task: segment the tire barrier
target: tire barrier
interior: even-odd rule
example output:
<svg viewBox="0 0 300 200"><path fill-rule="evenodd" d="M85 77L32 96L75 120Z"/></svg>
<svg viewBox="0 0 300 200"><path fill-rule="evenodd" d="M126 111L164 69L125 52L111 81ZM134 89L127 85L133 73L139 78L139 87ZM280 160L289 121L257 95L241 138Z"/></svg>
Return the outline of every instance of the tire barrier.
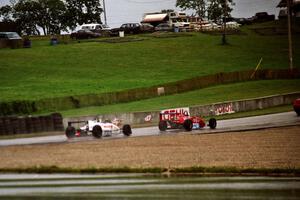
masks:
<svg viewBox="0 0 300 200"><path fill-rule="evenodd" d="M120 103L135 101L144 99L153 98L159 96L157 88L164 88L164 95L169 95L203 88L218 84L231 83L255 80L287 79L295 79L300 78L300 71L296 69L292 71L281 69L273 70L272 68L267 70L258 70L254 74L252 70L235 72L219 73L211 75L197 77L179 81L159 85L145 88L128 89L123 91L95 94L91 94L43 99L35 101L24 101L0 102L0 116L3 116L19 114L30 114L38 111L43 112L53 112L57 110L65 110L84 107L95 106L99 106Z"/></svg>
<svg viewBox="0 0 300 200"><path fill-rule="evenodd" d="M33 130L34 133L41 132L42 132L41 124L39 118L40 117L32 117L32 122L31 120L32 124Z"/></svg>
<svg viewBox="0 0 300 200"><path fill-rule="evenodd" d="M62 115L59 113L54 113L50 116L52 116L53 122L53 127L55 131L57 131L64 130L63 121Z"/></svg>
<svg viewBox="0 0 300 200"><path fill-rule="evenodd" d="M45 116L28 116L12 117L14 116L6 117L0 117L0 136L3 135L26 134L31 133L45 132L58 131L62 131L64 130L63 125L63 119L61 114L59 113L53 113L53 114Z"/></svg>

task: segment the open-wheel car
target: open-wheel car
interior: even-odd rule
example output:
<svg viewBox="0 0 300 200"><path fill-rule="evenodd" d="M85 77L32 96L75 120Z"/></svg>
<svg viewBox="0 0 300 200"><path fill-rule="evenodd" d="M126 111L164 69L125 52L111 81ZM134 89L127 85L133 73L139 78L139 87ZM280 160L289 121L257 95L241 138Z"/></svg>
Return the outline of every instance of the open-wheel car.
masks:
<svg viewBox="0 0 300 200"><path fill-rule="evenodd" d="M298 114L296 115L300 116L300 98L297 99L293 101L293 105L294 111Z"/></svg>
<svg viewBox="0 0 300 200"><path fill-rule="evenodd" d="M208 124L206 124L205 119L199 116L190 116L189 109L190 108L179 108L175 109L170 109L164 110L160 112L160 119L158 127L160 131L165 131L168 129L183 129L187 131L191 131L194 129L200 129L208 125L211 129L215 129L217 125L217 122L215 118L213 118L209 119Z"/></svg>
<svg viewBox="0 0 300 200"><path fill-rule="evenodd" d="M97 120L80 121L68 122L68 126L66 129L65 133L68 138L78 137L83 136L93 136L97 138L105 137L114 135L123 134L126 136L130 136L132 134L132 130L130 125L128 124L122 125L120 121L121 120L113 120L115 121L106 120L102 122L102 120L96 119ZM75 124L85 124L76 129L74 126L71 126Z"/></svg>

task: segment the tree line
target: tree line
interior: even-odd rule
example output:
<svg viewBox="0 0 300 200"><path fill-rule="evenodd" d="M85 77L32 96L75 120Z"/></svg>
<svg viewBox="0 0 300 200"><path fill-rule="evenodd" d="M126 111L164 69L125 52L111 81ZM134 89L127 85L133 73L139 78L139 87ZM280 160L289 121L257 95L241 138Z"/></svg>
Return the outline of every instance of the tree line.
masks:
<svg viewBox="0 0 300 200"><path fill-rule="evenodd" d="M11 5L7 5L0 7L0 18L4 22L14 22L18 28L18 32L27 34L28 35L41 35L41 29L44 35L55 34L59 34L63 31L74 30L79 25L86 23L101 23L101 14L103 11L101 4L99 0L11 0ZM176 0L176 6L184 10L188 9L195 10L196 15L203 19L206 18L218 22L227 17L229 17L232 10L231 6L234 5L233 0Z"/></svg>
<svg viewBox="0 0 300 200"><path fill-rule="evenodd" d="M40 35L41 33L40 29L44 35L59 34L63 31L73 30L79 25L86 23L101 23L101 19L100 16L103 11L99 0L12 0L11 5L7 5L0 7L0 19L2 19L2 22L11 22L15 23L18 28L18 32L27 34L28 35Z"/></svg>

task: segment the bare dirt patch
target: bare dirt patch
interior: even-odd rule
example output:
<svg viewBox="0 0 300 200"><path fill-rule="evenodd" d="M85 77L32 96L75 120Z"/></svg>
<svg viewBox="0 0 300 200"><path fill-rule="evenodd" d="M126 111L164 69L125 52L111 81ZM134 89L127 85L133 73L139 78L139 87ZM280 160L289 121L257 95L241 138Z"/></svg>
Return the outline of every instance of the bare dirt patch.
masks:
<svg viewBox="0 0 300 200"><path fill-rule="evenodd" d="M97 140L74 143L35 145L13 146L0 148L0 168L23 168L43 166L51 166L75 168L115 168L119 167L146 168L158 167L163 168L177 168L197 166L212 167L265 168L300 168L300 126L269 129L256 131L215 134L190 134L186 133L173 135L165 135L122 139L104 140Z"/></svg>

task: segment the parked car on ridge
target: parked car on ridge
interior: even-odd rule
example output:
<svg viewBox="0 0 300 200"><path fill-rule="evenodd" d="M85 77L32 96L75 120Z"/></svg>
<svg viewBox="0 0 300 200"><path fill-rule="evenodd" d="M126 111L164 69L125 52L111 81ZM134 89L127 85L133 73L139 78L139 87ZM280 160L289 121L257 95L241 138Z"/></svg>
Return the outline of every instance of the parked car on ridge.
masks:
<svg viewBox="0 0 300 200"><path fill-rule="evenodd" d="M23 42L21 37L20 37L18 33L14 32L0 32L0 48L21 48L23 46Z"/></svg>
<svg viewBox="0 0 300 200"><path fill-rule="evenodd" d="M18 33L14 32L0 32L0 38L3 38L11 40L18 39L22 39L19 35Z"/></svg>
<svg viewBox="0 0 300 200"><path fill-rule="evenodd" d="M141 25L138 23L126 23L124 24L123 24L118 28L111 29L110 34L111 36L115 36L119 35L120 30L121 31L124 31L125 34L138 34L142 32L141 29Z"/></svg>
<svg viewBox="0 0 300 200"><path fill-rule="evenodd" d="M111 30L108 25L102 24L83 24L80 29L87 30L89 30L93 32L97 32L100 33L104 31L108 31Z"/></svg>
<svg viewBox="0 0 300 200"><path fill-rule="evenodd" d="M78 30L78 31L71 34L70 37L73 39L86 39L97 38L101 36L101 35L102 34L98 33L88 30L80 29L82 30Z"/></svg>
<svg viewBox="0 0 300 200"><path fill-rule="evenodd" d="M167 23L163 23L159 24L159 25L155 27L155 31L173 31L173 27L171 26Z"/></svg>
<svg viewBox="0 0 300 200"><path fill-rule="evenodd" d="M146 24L141 24L140 29L141 29L141 33L151 33L155 31L155 27L150 24L144 23Z"/></svg>

